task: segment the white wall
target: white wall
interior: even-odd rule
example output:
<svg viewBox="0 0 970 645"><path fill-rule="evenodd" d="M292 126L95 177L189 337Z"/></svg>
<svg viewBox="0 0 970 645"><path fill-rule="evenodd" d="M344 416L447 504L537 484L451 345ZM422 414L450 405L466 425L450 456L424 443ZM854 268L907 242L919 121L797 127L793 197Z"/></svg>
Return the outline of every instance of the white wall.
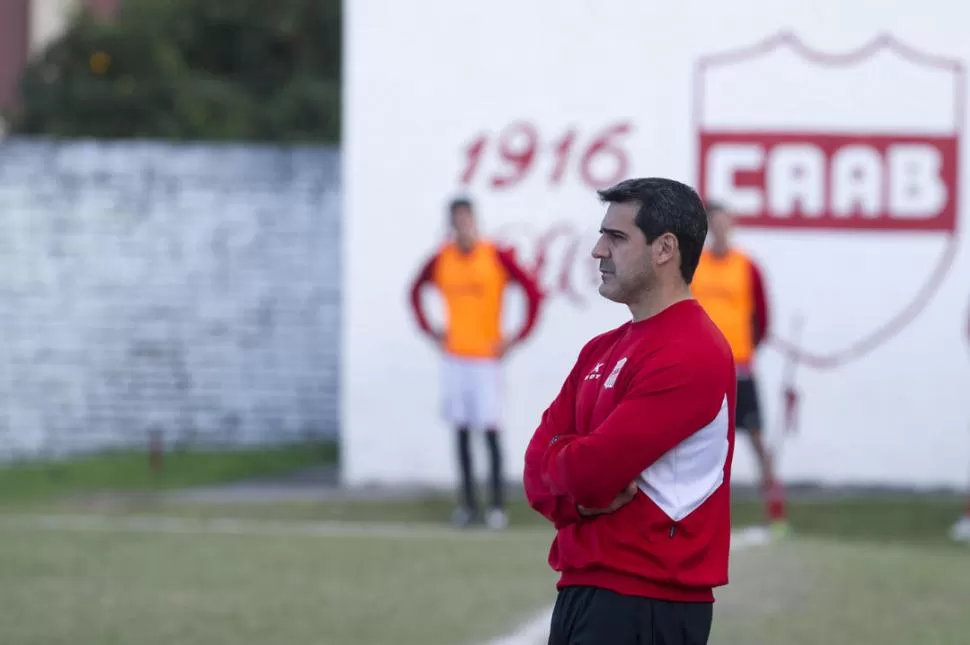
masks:
<svg viewBox="0 0 970 645"><path fill-rule="evenodd" d="M435 0L399 4L360 0L348 4L345 157L345 340L342 397L345 478L351 484L366 482L452 484L452 437L439 416L438 356L417 332L407 307L408 280L442 233L446 199L466 190L478 201L487 233L507 232L527 259L543 233L564 224L580 245L573 258L567 238L557 238L543 282L551 288L565 269L573 297L561 290L545 309L536 337L507 362L507 423L510 477L519 479L525 443L586 339L625 320L626 311L599 298L587 258L603 209L581 174L582 153L603 129L629 123L630 131L614 139L629 163L618 176L663 175L681 179L756 215L738 241L763 263L774 307L774 339L758 361L771 439L779 437L785 341L798 345L796 385L803 396L799 432L786 442L780 468L784 479L826 482L964 486L970 467L970 356L967 339L970 256L964 239L966 171L962 161L965 93L961 67L970 58L969 9L944 0L923 2L836 0L802 3L751 0L685 3L556 1L467 3ZM766 193L752 193L716 170L719 159L743 163L744 148L714 150L702 145L701 132L721 142L802 144L775 155ZM520 121L535 129L535 153L522 180L500 188L489 181L516 168L497 154L500 133ZM462 185L466 146L482 133L491 136L473 180ZM578 134L559 183L551 181L558 163L557 146L571 128ZM756 470L744 445L736 455L736 480L753 482ZM592 161L592 174L609 181L618 161L606 154ZM510 157L526 158L530 134L521 129L508 142ZM785 32L792 34L745 55L713 60L706 57L748 48ZM842 199L868 207L856 215L839 208ZM809 210L801 215L785 209L800 198ZM804 316L804 331L792 342L792 324ZM700 184L701 152L706 162L708 183ZM947 59L940 66L913 51ZM904 46L875 40L886 33ZM511 309L508 323L515 325L521 309Z"/></svg>
<svg viewBox="0 0 970 645"><path fill-rule="evenodd" d="M147 142L43 142L12 139L0 146L0 289L4 301L0 335L0 459L91 451L118 446L144 446L149 430L161 430L169 442L271 443L335 433L337 421L340 283L340 154L331 148L284 149L241 145L182 145Z"/></svg>

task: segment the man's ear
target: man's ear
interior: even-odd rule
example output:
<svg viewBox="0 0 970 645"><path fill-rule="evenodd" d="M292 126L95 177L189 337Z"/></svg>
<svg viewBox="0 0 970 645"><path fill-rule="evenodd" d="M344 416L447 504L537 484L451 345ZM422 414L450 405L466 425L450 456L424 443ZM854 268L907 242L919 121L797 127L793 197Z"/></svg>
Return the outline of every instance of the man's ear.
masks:
<svg viewBox="0 0 970 645"><path fill-rule="evenodd" d="M659 265L667 263L676 257L679 246L678 240L673 234L665 233L654 241L653 248L654 262Z"/></svg>

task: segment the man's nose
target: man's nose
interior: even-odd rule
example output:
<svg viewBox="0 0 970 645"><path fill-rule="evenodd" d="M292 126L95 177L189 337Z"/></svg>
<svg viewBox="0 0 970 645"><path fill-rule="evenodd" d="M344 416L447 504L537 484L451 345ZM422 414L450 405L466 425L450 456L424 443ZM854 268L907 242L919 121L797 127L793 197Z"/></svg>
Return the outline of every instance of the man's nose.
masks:
<svg viewBox="0 0 970 645"><path fill-rule="evenodd" d="M601 237L594 246L592 250L592 257L596 259L604 259L609 257L608 247L605 243L602 237Z"/></svg>

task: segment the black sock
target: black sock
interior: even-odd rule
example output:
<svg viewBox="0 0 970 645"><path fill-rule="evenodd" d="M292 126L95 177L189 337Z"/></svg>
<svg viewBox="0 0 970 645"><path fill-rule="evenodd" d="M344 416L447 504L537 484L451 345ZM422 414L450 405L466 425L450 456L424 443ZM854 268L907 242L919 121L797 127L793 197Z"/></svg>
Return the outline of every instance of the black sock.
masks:
<svg viewBox="0 0 970 645"><path fill-rule="evenodd" d="M468 427L459 427L457 431L458 440L459 463L461 479L461 502L463 506L473 512L477 511L477 505L474 487L474 482L470 446L470 433Z"/></svg>
<svg viewBox="0 0 970 645"><path fill-rule="evenodd" d="M499 441L499 432L495 429L488 429L486 433L487 444L490 457L491 473L491 484L492 504L494 508L504 509L504 480L502 468L502 456Z"/></svg>

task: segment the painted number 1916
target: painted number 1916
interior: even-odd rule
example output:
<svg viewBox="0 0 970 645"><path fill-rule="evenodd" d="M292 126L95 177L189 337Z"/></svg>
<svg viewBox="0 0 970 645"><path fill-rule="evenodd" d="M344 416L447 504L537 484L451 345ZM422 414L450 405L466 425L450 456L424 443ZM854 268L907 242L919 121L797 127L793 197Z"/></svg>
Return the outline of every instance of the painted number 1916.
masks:
<svg viewBox="0 0 970 645"><path fill-rule="evenodd" d="M625 147L625 141L632 129L632 123L622 122L612 124L590 135L585 135L576 128L571 128L555 137L547 138L541 134L536 126L528 122L520 121L508 125L495 137L489 133L481 134L465 144L462 150L463 164L459 180L461 185L468 186L480 181L494 190L507 190L514 187L533 174L542 172L544 180L554 186L562 184L573 172L585 186L595 190L614 184L626 176L630 165L629 155Z"/></svg>

